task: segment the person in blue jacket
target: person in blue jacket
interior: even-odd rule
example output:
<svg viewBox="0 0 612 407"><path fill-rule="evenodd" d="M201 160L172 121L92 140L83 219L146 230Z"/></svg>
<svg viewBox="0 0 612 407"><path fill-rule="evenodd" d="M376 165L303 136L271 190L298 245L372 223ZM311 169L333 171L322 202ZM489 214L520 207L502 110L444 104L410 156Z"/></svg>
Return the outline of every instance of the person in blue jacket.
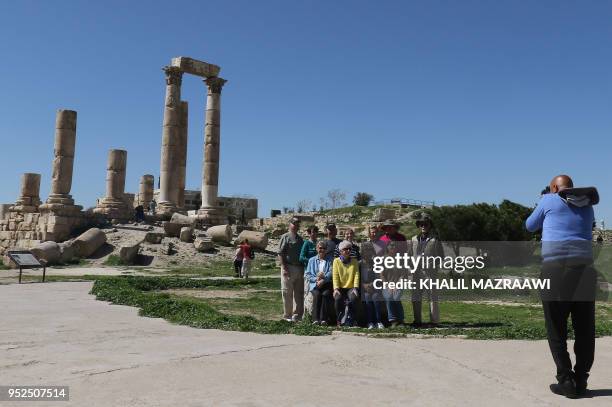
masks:
<svg viewBox="0 0 612 407"><path fill-rule="evenodd" d="M526 221L526 227L531 233L542 229L542 264L541 279L550 279L550 289L541 292L548 342L556 367L558 384L550 386L552 391L570 398L585 396L590 369L594 361L595 339L595 295L597 275L593 267L592 230L594 219L593 205L597 204L599 200L596 188L573 188L573 182L568 175L557 175L550 183L550 192L543 194L536 208ZM572 371L571 361L567 350L568 320L570 315L575 337L574 349L576 361Z"/></svg>

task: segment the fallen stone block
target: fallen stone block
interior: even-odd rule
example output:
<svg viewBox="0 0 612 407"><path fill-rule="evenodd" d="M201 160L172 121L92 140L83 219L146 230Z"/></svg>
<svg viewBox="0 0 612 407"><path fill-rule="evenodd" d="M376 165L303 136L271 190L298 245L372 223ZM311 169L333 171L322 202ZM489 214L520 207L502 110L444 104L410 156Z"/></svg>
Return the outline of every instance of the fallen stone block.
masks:
<svg viewBox="0 0 612 407"><path fill-rule="evenodd" d="M162 242L164 235L163 233L157 232L149 232L145 235L144 239L147 243L156 244L158 244Z"/></svg>
<svg viewBox="0 0 612 407"><path fill-rule="evenodd" d="M39 260L43 260L49 265L56 264L60 263L61 253L60 247L58 243L49 241L40 244L34 247L30 250L35 257Z"/></svg>
<svg viewBox="0 0 612 407"><path fill-rule="evenodd" d="M163 254L164 255L173 255L174 253L174 245L170 242L166 242L168 243L162 243L161 247L159 249L159 253Z"/></svg>
<svg viewBox="0 0 612 407"><path fill-rule="evenodd" d="M238 236L235 241L235 244L243 243L244 240L247 239L250 245L256 249L265 250L268 244L268 237L262 232L251 231L247 230L243 230Z"/></svg>
<svg viewBox="0 0 612 407"><path fill-rule="evenodd" d="M135 240L123 243L120 247L119 253L120 261L124 264L133 264L136 257L138 255L142 240Z"/></svg>
<svg viewBox="0 0 612 407"><path fill-rule="evenodd" d="M181 241L186 242L190 242L192 241L193 233L193 229L190 227L182 227L180 231L180 235L179 237Z"/></svg>
<svg viewBox="0 0 612 407"><path fill-rule="evenodd" d="M180 223L176 223L168 221L167 222L163 222L163 226L164 230L166 236L171 237L179 237L180 235L180 231L181 229L184 225Z"/></svg>
<svg viewBox="0 0 612 407"><path fill-rule="evenodd" d="M90 256L107 242L106 234L97 228L91 228L79 236L75 239L73 244L75 248L76 254L79 257L85 258Z"/></svg>
<svg viewBox="0 0 612 407"><path fill-rule="evenodd" d="M192 225L196 223L196 218L183 215L179 213L174 213L171 218L169 222L177 223L185 225Z"/></svg>
<svg viewBox="0 0 612 407"><path fill-rule="evenodd" d="M205 236L199 236L195 239L194 244L194 246L197 251L202 252L209 251L214 249L214 244L212 240L212 238Z"/></svg>
<svg viewBox="0 0 612 407"><path fill-rule="evenodd" d="M72 262L77 256L76 255L76 251L72 241L67 241L59 244L60 250L60 262L65 264L66 263Z"/></svg>
<svg viewBox="0 0 612 407"><path fill-rule="evenodd" d="M220 225L216 226L209 227L204 233L209 237L215 242L226 244L230 244L232 237L232 231L230 225Z"/></svg>

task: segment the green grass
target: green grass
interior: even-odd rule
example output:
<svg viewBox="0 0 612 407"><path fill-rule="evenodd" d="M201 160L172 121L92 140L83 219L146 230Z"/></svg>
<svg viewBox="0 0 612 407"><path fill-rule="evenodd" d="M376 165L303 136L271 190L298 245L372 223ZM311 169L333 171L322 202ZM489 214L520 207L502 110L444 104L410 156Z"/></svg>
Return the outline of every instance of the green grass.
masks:
<svg viewBox="0 0 612 407"><path fill-rule="evenodd" d="M110 254L104 262L103 264L107 266L126 266L129 264L124 263L118 255L114 255Z"/></svg>
<svg viewBox="0 0 612 407"><path fill-rule="evenodd" d="M325 329L307 324L298 324L294 325L285 321L263 321L249 315L228 315L219 311L209 304L199 300L175 296L165 293L160 293L152 290L175 288L195 288L194 286L236 287L241 286L266 287L270 279L256 280L195 280L174 278L128 277L115 277L96 281L92 289L92 293L98 299L124 305L136 306L140 308L139 314L143 316L163 318L171 322L198 328L217 329L263 333L273 333L282 334L291 333L299 335L320 335L328 333Z"/></svg>
<svg viewBox="0 0 612 407"><path fill-rule="evenodd" d="M169 268L168 273L175 275L184 275L204 277L230 277L235 275L234 270L233 262L228 260L218 260L200 266L174 267ZM280 270L276 265L274 259L269 256L266 256L260 253L256 253L256 258L252 261L250 277L267 276L280 274Z"/></svg>
<svg viewBox="0 0 612 407"><path fill-rule="evenodd" d="M198 280L176 277L147 277L121 276L98 278L91 291L100 300L138 307L142 316L166 318L170 322L201 328L283 334L291 333L301 335L328 335L336 328L313 326L307 321L295 324L274 320L280 316L282 306L278 279L222 280ZM377 331L378 336L393 336L411 334L422 334L440 336L462 336L473 339L542 339L546 338L541 307L536 304L498 305L458 302L442 302L440 306L442 322L438 328L416 328L405 326ZM246 290L246 296L238 298L195 298L184 294L176 295L163 291L170 289L211 289ZM597 303L597 336L612 336L612 305L605 303ZM408 322L411 318L412 312L410 301L404 301L404 307ZM350 329L350 332L373 333L363 329ZM428 309L425 303L423 309Z"/></svg>

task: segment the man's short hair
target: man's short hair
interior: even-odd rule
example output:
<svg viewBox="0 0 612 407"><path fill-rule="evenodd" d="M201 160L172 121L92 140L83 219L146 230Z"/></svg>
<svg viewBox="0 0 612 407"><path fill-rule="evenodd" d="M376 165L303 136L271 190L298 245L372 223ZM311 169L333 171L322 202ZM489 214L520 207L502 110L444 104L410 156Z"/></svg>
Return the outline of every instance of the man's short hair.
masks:
<svg viewBox="0 0 612 407"><path fill-rule="evenodd" d="M329 230L333 229L337 229L335 223L330 223L326 225L326 229Z"/></svg>

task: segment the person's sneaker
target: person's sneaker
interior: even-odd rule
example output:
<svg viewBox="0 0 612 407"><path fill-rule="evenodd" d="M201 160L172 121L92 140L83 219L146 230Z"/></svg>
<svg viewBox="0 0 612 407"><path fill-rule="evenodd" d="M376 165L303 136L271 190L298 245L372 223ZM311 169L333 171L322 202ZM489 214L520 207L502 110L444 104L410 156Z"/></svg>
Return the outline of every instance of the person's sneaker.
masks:
<svg viewBox="0 0 612 407"><path fill-rule="evenodd" d="M323 326L327 326L328 324L328 322L324 320L322 321L320 321L320 325Z"/></svg>
<svg viewBox="0 0 612 407"><path fill-rule="evenodd" d="M295 315L291 318L292 320L292 322L299 322L301 321L301 317L300 319L297 315Z"/></svg>
<svg viewBox="0 0 612 407"><path fill-rule="evenodd" d="M565 396L566 398L570 398L572 399L577 397L576 384L572 376L568 374L564 375L558 377L558 384L551 384L550 387L551 391L556 394Z"/></svg>
<svg viewBox="0 0 612 407"><path fill-rule="evenodd" d="M395 321L392 321L390 325L393 328L398 327L400 325L399 322Z"/></svg>
<svg viewBox="0 0 612 407"><path fill-rule="evenodd" d="M367 329L370 330L374 329L375 327L374 323L369 323Z"/></svg>
<svg viewBox="0 0 612 407"><path fill-rule="evenodd" d="M377 329L385 329L385 327L383 323L381 322L380 321L377 325Z"/></svg>
<svg viewBox="0 0 612 407"><path fill-rule="evenodd" d="M321 325L320 321L316 321L316 320L312 322L312 325Z"/></svg>
<svg viewBox="0 0 612 407"><path fill-rule="evenodd" d="M293 319L291 318L283 318L283 320L289 322L293 322Z"/></svg>

